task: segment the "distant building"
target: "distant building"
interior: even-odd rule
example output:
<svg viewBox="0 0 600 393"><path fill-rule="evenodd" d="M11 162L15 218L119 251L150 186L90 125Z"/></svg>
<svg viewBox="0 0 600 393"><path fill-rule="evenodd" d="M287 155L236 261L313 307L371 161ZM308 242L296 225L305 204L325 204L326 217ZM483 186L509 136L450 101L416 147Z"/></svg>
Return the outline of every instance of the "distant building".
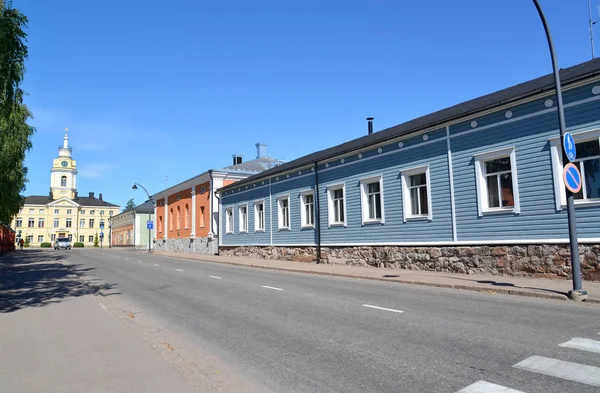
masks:
<svg viewBox="0 0 600 393"><path fill-rule="evenodd" d="M76 161L71 157L72 149L68 143L68 134L65 134L63 144L59 149L58 157L54 159L51 170L50 191L48 195L37 195L27 196L23 207L11 221L11 225L17 232L21 231L21 236L33 246L38 246L43 242L52 242L58 237L68 237L73 242L82 242L88 247L93 245L95 236L105 232L104 244L108 244L108 218L119 213L119 206L103 200L102 192L96 197L94 192L90 192L87 197L78 196Z"/></svg>
<svg viewBox="0 0 600 393"><path fill-rule="evenodd" d="M257 157L245 163L241 155L233 155L233 164L221 169L210 170L155 194L151 197L156 202L155 227L156 238L155 249L169 251L212 254L217 253L219 203L214 192L224 186L282 164L282 161L267 156L267 148L266 144L256 143Z"/></svg>
<svg viewBox="0 0 600 393"><path fill-rule="evenodd" d="M148 201L109 218L109 229L110 243L112 247L133 247L136 249L148 249L148 242L152 246L152 240L155 235L154 230L147 229L147 221L151 221L154 215L154 205L152 201Z"/></svg>
<svg viewBox="0 0 600 393"><path fill-rule="evenodd" d="M547 75L406 122L297 159L219 189L221 218L220 254L306 261L320 259L325 262L358 265L385 266L437 271L570 276L568 224L563 168L553 75ZM582 190L574 195L583 277L592 280L600 279L600 58L561 70L567 129L573 134L577 152L574 162L582 174Z"/></svg>

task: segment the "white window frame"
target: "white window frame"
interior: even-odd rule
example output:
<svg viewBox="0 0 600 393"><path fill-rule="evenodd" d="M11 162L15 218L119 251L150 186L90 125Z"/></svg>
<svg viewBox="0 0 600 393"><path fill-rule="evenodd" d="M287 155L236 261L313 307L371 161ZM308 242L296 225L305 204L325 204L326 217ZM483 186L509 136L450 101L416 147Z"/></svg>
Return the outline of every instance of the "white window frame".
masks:
<svg viewBox="0 0 600 393"><path fill-rule="evenodd" d="M238 212L239 220L238 218L239 233L248 233L249 222L248 205L249 204L240 204L242 205L238 205ZM245 214L246 226L245 230L243 227L242 210L242 208L243 208L245 208L246 213Z"/></svg>
<svg viewBox="0 0 600 393"><path fill-rule="evenodd" d="M235 220L233 209L233 207L229 207L225 209L225 218L226 234L234 234ZM229 220L229 215L231 215L231 223Z"/></svg>
<svg viewBox="0 0 600 393"><path fill-rule="evenodd" d="M429 165L409 168L400 171L402 187L403 207L403 221L405 222L415 220L432 220L433 218L431 194L431 186ZM411 211L411 198L409 177L417 174L425 174L426 178L426 185L428 204L428 215L413 215Z"/></svg>
<svg viewBox="0 0 600 393"><path fill-rule="evenodd" d="M291 222L291 203L290 194L282 195L277 197L278 219L278 231L287 231L291 230L292 223ZM288 226L283 225L282 203L283 199L288 201L287 215L288 213Z"/></svg>
<svg viewBox="0 0 600 393"><path fill-rule="evenodd" d="M360 185L361 203L361 215L362 225L377 224L385 224L384 192L383 183L383 175L377 175L366 178L363 178L359 180ZM380 188L381 210L381 219L370 219L368 216L368 207L367 188L369 184L379 182Z"/></svg>
<svg viewBox="0 0 600 393"><path fill-rule="evenodd" d="M316 219L315 214L315 206L316 202L314 189L303 191L299 192L300 206L301 229L311 229L315 227L315 223ZM313 195L312 212L313 224L306 224L306 215L305 206L306 208L305 197L309 195Z"/></svg>
<svg viewBox="0 0 600 393"><path fill-rule="evenodd" d="M516 154L516 147L511 147L475 154L474 159L476 179L477 198L478 210L478 216L490 214L520 214L520 202L518 184ZM510 158L514 205L513 207L504 207L490 208L488 205L487 184L485 178L485 161L492 160L506 157Z"/></svg>
<svg viewBox="0 0 600 393"><path fill-rule="evenodd" d="M339 183L326 186L327 193L328 205L328 227L340 226L347 227L347 211L346 207L347 195L346 190L345 183ZM344 220L336 223L335 218L334 206L333 202L334 192L341 189L343 193L343 198Z"/></svg>
<svg viewBox="0 0 600 393"><path fill-rule="evenodd" d="M265 199L260 199L262 200L258 200L254 201L254 228L255 232L265 232L266 221L265 216L266 212L265 207ZM261 203L263 207L262 214L263 212L262 221L263 227L259 229L259 223L260 221L258 213L258 208L257 208Z"/></svg>
<svg viewBox="0 0 600 393"><path fill-rule="evenodd" d="M550 139L550 147L552 159L555 200L555 207L558 212L567 206L566 198L566 193L563 176L564 163L562 159L562 151L560 145L562 142L562 138L558 137ZM585 131L584 132L572 133L575 144L595 140L600 143L600 130ZM596 199L574 199L575 206L600 206L600 200ZM582 179L582 188L585 180Z"/></svg>

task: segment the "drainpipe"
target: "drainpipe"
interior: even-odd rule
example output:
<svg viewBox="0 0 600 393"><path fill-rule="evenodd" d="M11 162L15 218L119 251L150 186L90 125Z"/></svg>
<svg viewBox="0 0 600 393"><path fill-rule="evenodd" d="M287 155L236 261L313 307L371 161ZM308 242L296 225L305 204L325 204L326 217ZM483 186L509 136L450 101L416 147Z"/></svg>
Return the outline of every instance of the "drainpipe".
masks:
<svg viewBox="0 0 600 393"><path fill-rule="evenodd" d="M315 173L315 182L316 206L315 211L316 243L317 247L316 250L316 262L318 265L321 261L321 230L320 221L321 223L320 216L320 201L319 184L318 167L318 163L316 162L314 163Z"/></svg>
<svg viewBox="0 0 600 393"><path fill-rule="evenodd" d="M217 236L213 229L213 194L218 200L219 198L217 195L216 190L213 190L214 181L213 176L213 169L208 170L208 171L210 179L209 190L209 196L210 194L209 203L209 211L210 215L209 220L210 220L209 229L211 235L212 233L212 241L215 241L215 237ZM219 250L217 246L217 250L216 255L219 255ZM217 243L218 245L218 241L217 239Z"/></svg>

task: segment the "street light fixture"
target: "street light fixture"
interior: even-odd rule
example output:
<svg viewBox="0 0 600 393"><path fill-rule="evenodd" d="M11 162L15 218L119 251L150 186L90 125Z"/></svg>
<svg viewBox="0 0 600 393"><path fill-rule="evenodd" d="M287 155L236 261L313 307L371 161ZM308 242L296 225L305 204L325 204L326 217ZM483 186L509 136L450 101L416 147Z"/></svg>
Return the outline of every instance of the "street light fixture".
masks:
<svg viewBox="0 0 600 393"><path fill-rule="evenodd" d="M571 259L573 288L569 293L569 297L573 300L583 300L587 298L587 291L583 290L581 276L580 259L577 234L574 201L574 194L568 189L566 190L567 200L567 209ZM557 108L561 141L561 148L564 163L566 156L565 148L563 142L566 130L564 111L562 96L560 79L554 47L549 28L544 14L537 0L533 0L534 3L544 28L546 35L550 52L553 69L555 86L557 101Z"/></svg>
<svg viewBox="0 0 600 393"><path fill-rule="evenodd" d="M148 227L151 222L151 214L149 211L148 216L147 228L148 230L148 252L151 253L151 228ZM148 199L154 206L154 203L146 188L140 184L136 183L135 182L131 189L137 190L139 185L146 193L148 197ZM134 244L135 242L135 233L134 235ZM134 216L135 218L135 213ZM134 246L135 248L135 243Z"/></svg>

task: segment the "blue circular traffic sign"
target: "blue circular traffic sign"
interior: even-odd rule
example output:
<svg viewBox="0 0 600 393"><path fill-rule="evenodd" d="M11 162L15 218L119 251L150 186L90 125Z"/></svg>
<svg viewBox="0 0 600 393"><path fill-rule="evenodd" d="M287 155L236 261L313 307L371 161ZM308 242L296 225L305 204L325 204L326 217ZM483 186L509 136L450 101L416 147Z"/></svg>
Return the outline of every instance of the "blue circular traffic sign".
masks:
<svg viewBox="0 0 600 393"><path fill-rule="evenodd" d="M563 140L563 144L565 153L569 161L572 162L576 159L576 148L574 140L572 135L568 132L564 134Z"/></svg>
<svg viewBox="0 0 600 393"><path fill-rule="evenodd" d="M563 178L566 188L573 193L577 193L580 192L582 185L582 181L580 172L576 165L569 163L565 165L563 172Z"/></svg>

